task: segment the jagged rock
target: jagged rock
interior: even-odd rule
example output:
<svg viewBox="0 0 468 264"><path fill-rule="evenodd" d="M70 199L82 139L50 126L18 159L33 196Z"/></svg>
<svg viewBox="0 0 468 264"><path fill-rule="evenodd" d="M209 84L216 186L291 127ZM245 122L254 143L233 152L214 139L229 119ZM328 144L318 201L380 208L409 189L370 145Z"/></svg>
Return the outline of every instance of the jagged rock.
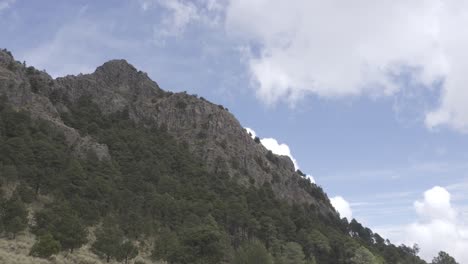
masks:
<svg viewBox="0 0 468 264"><path fill-rule="evenodd" d="M255 142L231 113L223 107L186 93L173 93L164 91L144 73L138 70L124 60L112 60L97 68L95 73L75 76L68 76L54 80L44 72L34 72L35 80L40 84L33 90L31 86L31 75L26 67L20 63L14 61L13 57L5 51L0 51L0 93L5 93L18 108L26 109L38 117L49 120L64 131L68 142L80 155L92 149L100 158L107 158L109 154L106 146L100 144L90 137L83 137L74 129L66 126L60 119L59 113L67 112L70 105L75 104L82 95L91 98L100 108L102 112L108 114L127 109L132 120L145 125L156 125L166 130L180 141L187 143L191 151L203 159L208 169L216 173L226 173L245 184L254 184L258 186L269 182L277 196L290 201L313 203L324 213L337 214L329 203L317 200L300 185L301 176L297 173L289 157L271 154L263 145ZM14 69L8 69L9 65Z"/></svg>
<svg viewBox="0 0 468 264"><path fill-rule="evenodd" d="M101 159L109 159L110 157L107 146L103 144L100 144L93 139L88 137L82 137L76 129L66 126L61 120L58 109L63 110L65 106L53 103L52 97L57 87L56 83L47 73L35 70L33 67L27 67L21 63L15 61L9 52L2 50L0 53L0 95L6 96L9 102L14 108L29 111L32 117L46 120L64 132L67 143L72 146L78 156L84 156L90 151L95 152L96 156Z"/></svg>

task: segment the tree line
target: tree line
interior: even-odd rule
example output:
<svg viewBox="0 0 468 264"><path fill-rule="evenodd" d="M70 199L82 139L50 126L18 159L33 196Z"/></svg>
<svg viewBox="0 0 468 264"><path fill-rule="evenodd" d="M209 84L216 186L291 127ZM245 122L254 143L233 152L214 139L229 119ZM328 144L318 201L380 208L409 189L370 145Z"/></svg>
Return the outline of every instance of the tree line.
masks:
<svg viewBox="0 0 468 264"><path fill-rule="evenodd" d="M81 135L89 135L108 146L111 158L99 160L93 151L79 155L68 145L62 132L43 120L31 118L27 112L15 111L3 97L0 101L0 183L3 189L15 185L11 196L1 192L0 232L9 239L14 239L18 233L28 229L36 236L36 242L31 250L31 255L45 258L63 251L72 252L89 242L92 250L105 261L115 260L126 262L138 255L139 249L150 241L153 245L152 256L155 260L164 260L170 263L271 263L279 264L299 263L426 263L417 256L417 247L395 246L355 220L340 219L332 214L324 214L313 204L288 203L276 197L269 182L259 187L241 185L225 173L213 173L208 171L201 160L191 154L187 145L171 137L163 128L142 126L131 121L127 111L104 116L90 98L84 97L74 104L67 103L69 111L62 113L62 119L69 126L79 130ZM320 187L305 180L301 185L317 199L328 199ZM42 210L32 210L30 204L35 201L43 203ZM94 228L95 240L89 241L90 226ZM442 253L437 257L443 261L447 256ZM436 260L434 263L453 263Z"/></svg>

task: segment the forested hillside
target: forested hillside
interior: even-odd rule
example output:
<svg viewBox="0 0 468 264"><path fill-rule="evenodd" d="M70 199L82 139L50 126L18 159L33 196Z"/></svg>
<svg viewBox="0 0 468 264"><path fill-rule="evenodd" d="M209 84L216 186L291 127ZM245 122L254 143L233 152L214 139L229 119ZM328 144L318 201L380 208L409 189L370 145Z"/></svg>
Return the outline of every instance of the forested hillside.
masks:
<svg viewBox="0 0 468 264"><path fill-rule="evenodd" d="M135 107L127 104L105 111L92 95L74 91L67 95L65 80L42 79L44 73L16 62L0 65L0 179L1 189L0 230L2 243L13 245L20 235L34 238L34 245L23 250L31 261L54 261L58 256L70 260L77 250L90 252L94 262L155 263L165 261L169 263L279 263L403 263L427 263L417 257L418 246L394 245L355 220L340 219L322 189L293 170L288 177L276 174L269 166L282 166L283 158L261 149L252 155L263 155L256 161L244 161L264 166L262 177L253 174L254 169L243 168L236 160L225 162L200 155L199 150L211 144L215 140L209 131L201 135L199 127L183 131L183 135L192 133L196 135L183 137L174 131L176 125L135 116ZM222 157L232 157L229 138L224 138L216 151L223 151ZM55 115L39 114L30 109L43 109L40 103L53 105ZM179 116L189 105L181 105L195 99L206 104L205 100L192 97L184 101L177 97ZM240 127L252 148L261 148ZM26 94L32 98L27 104L18 100ZM8 261L0 252L0 261ZM10 83L13 75L20 79ZM161 96L161 91L155 91L155 96ZM168 111L160 106L157 111ZM45 102L34 98L47 98Z"/></svg>

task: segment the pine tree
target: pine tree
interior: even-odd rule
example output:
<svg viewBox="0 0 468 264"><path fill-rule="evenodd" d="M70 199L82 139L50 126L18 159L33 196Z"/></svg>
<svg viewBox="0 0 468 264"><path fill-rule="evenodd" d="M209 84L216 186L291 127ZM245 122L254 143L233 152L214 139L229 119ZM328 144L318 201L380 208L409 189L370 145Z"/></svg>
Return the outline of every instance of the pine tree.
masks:
<svg viewBox="0 0 468 264"><path fill-rule="evenodd" d="M117 227L113 226L108 226L106 225L96 231L96 240L93 244L91 249L98 255L104 256L107 262L109 262L111 258L116 258L119 254L119 247L122 242L123 238L123 234Z"/></svg>
<svg viewBox="0 0 468 264"><path fill-rule="evenodd" d="M134 258L138 255L138 250L136 246L130 241L124 241L118 248L118 253L116 257L117 260L119 261L123 261L127 264L129 260L130 260Z"/></svg>
<svg viewBox="0 0 468 264"><path fill-rule="evenodd" d="M235 264L273 264L273 259L271 255L260 241L254 240L249 242L245 242L235 253L234 258L232 263Z"/></svg>
<svg viewBox="0 0 468 264"><path fill-rule="evenodd" d="M2 208L1 219L4 229L7 233L11 234L13 239L16 237L16 234L26 229L28 221L27 217L28 213L25 206L19 197L15 195L8 200L3 203Z"/></svg>
<svg viewBox="0 0 468 264"><path fill-rule="evenodd" d="M46 258L50 257L52 255L57 254L61 251L61 246L59 242L53 238L53 237L50 233L46 233L45 235L40 236L36 242L33 246L30 252L30 255L37 257Z"/></svg>

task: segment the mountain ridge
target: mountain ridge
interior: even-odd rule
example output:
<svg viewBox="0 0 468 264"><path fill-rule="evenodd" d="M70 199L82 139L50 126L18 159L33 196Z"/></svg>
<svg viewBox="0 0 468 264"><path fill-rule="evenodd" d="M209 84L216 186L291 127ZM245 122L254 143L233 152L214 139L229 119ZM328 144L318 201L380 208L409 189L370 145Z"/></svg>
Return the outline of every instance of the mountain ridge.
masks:
<svg viewBox="0 0 468 264"><path fill-rule="evenodd" d="M258 185L273 181L272 173L276 173L275 180L284 180L279 184L273 183L273 188L279 197L300 202L314 203L313 198L298 186L297 181L304 177L295 171L294 166L289 157L273 155L262 145L254 142L236 118L223 107L184 92L180 93L165 92L143 72L139 71L124 59L106 61L91 74L69 75L52 79L47 73L35 70L28 78L28 68L24 69L26 73L21 72L21 63L16 62L18 69L13 72L21 78L37 80L38 87L35 94L32 86L27 84L27 80L22 80L25 85L20 95L16 94L8 96L19 108L27 109L44 119L51 120L59 126L63 124L59 114L68 111L66 104L74 104L83 96L89 96L100 108L102 112L108 114L128 109L131 120L148 124L154 123L158 126L167 128L168 132L183 141L187 141L195 154L203 158L211 171L225 170L231 177L235 176L246 183L254 176ZM105 146L85 137L78 138L74 132L66 132L71 142L84 152L89 148L94 149L100 158L109 157ZM4 52L0 57L3 65L10 65L15 59ZM32 97L28 102L14 100L19 97ZM325 209L330 208L329 204L321 207ZM275 156L269 160L266 155ZM293 186L282 185L287 182ZM328 212L335 213L333 208Z"/></svg>
<svg viewBox="0 0 468 264"><path fill-rule="evenodd" d="M15 263L99 263L113 261L128 261L138 256L134 263L215 264L219 263L266 264L314 264L319 263L364 264L425 264L417 255L418 247L396 246L353 219L341 219L323 190L295 168L289 157L275 155L252 137L226 108L185 92L175 93L164 91L143 72L139 71L125 60L112 60L101 65L92 73L53 78L46 72L16 61L9 51L0 50L0 142L4 147L0 151L0 236L0 259Z"/></svg>

